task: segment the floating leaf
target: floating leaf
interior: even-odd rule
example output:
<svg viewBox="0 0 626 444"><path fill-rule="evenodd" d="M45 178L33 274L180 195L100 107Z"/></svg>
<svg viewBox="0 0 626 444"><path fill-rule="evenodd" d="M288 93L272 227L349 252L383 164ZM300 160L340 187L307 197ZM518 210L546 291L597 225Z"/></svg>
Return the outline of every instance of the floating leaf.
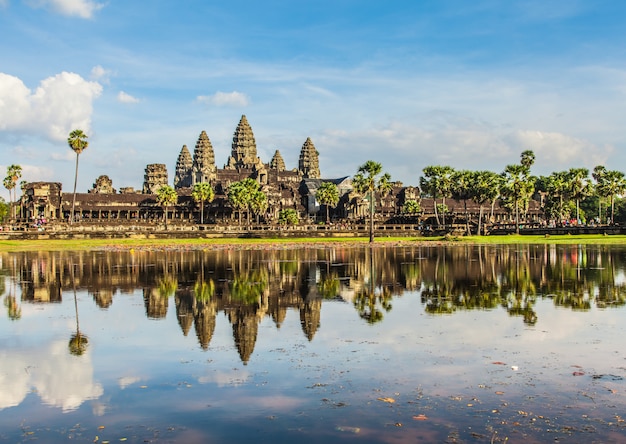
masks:
<svg viewBox="0 0 626 444"><path fill-rule="evenodd" d="M506 363L499 361L495 361L493 362L492 363L492 364L497 365L506 365Z"/></svg>
<svg viewBox="0 0 626 444"><path fill-rule="evenodd" d="M390 397L381 397L379 398L376 399L383 402L391 403L395 403L395 399Z"/></svg>
<svg viewBox="0 0 626 444"><path fill-rule="evenodd" d="M423 414L421 414L413 416L413 419L416 420L420 421L424 421L428 419L427 416Z"/></svg>
<svg viewBox="0 0 626 444"><path fill-rule="evenodd" d="M581 376L585 375L585 372L581 371L575 371L571 374L574 376Z"/></svg>

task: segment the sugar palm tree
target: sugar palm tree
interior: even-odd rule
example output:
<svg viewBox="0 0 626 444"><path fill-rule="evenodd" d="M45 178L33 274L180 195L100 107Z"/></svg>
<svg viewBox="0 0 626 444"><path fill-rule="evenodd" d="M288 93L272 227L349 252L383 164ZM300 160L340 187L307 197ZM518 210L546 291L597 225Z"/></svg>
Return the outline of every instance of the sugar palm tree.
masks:
<svg viewBox="0 0 626 444"><path fill-rule="evenodd" d="M168 207L176 203L178 198L177 193L174 188L168 185L165 185L160 187L157 191L156 196L157 203L164 208L164 213L165 229L167 229L167 219Z"/></svg>
<svg viewBox="0 0 626 444"><path fill-rule="evenodd" d="M389 193L392 189L391 178L388 173L382 173L382 164L368 159L366 163L360 166L353 180L353 184L358 193L367 193L369 204L369 239L370 243L374 243L374 223L375 201L375 192L379 192L383 196Z"/></svg>
<svg viewBox="0 0 626 444"><path fill-rule="evenodd" d="M438 225L440 224L436 201L438 197L442 197L442 205L445 209L445 198L451 196L452 181L452 177L454 173L454 168L447 166L437 166L428 166L423 169L423 175L420 179L420 187L425 193L429 194L433 199L435 217ZM443 217L443 223L445 226L445 211Z"/></svg>
<svg viewBox="0 0 626 444"><path fill-rule="evenodd" d="M73 223L75 207L76 197L77 177L78 173L79 155L87 148L89 144L87 140L88 136L80 129L76 129L69 133L68 144L72 150L76 153L75 176L73 192L73 196L71 212L70 217L70 224Z"/></svg>
<svg viewBox="0 0 626 444"><path fill-rule="evenodd" d="M194 185L191 195L194 200L195 201L200 203L201 215L201 224L204 224L204 218L203 214L204 210L205 202L211 202L214 198L215 193L213 189L209 183L205 182L201 182Z"/></svg>
<svg viewBox="0 0 626 444"><path fill-rule="evenodd" d="M22 166L13 164L7 167L7 175L5 178L3 183L5 188L9 191L9 195L11 212L11 218L15 218L15 214L13 202L17 201L16 200L16 188L17 182L22 176Z"/></svg>
<svg viewBox="0 0 626 444"><path fill-rule="evenodd" d="M335 207L339 201L339 191L337 185L332 182L323 182L317 190L315 196L316 200L321 204L326 206L326 223L329 224L330 223L329 212L329 206Z"/></svg>
<svg viewBox="0 0 626 444"><path fill-rule="evenodd" d="M569 192L571 196L576 202L576 216L577 222L580 221L580 200L591 194L591 184L589 180L589 170L585 168L571 168L567 173L567 180L569 187Z"/></svg>

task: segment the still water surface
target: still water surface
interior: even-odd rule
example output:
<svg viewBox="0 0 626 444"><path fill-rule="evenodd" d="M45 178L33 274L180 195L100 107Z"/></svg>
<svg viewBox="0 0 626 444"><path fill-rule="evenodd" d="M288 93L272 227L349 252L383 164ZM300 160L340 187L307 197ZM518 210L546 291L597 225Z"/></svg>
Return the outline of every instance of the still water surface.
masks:
<svg viewBox="0 0 626 444"><path fill-rule="evenodd" d="M186 443L225 442L446 442L451 443L626 442L626 248L602 246L405 246L345 247L258 250L41 252L0 255L0 297L4 312L0 318L0 442L182 442Z"/></svg>

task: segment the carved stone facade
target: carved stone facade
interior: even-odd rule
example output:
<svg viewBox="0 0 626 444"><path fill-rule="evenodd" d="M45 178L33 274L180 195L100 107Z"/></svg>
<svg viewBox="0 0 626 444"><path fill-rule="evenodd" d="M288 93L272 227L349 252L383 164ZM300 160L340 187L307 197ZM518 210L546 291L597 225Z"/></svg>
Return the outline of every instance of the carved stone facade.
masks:
<svg viewBox="0 0 626 444"><path fill-rule="evenodd" d="M102 175L97 178L95 183L93 184L93 188L88 192L98 194L115 194L116 192L112 185L112 180L106 175Z"/></svg>
<svg viewBox="0 0 626 444"><path fill-rule="evenodd" d="M192 186L192 169L193 163L191 155L186 145L183 146L177 160L176 167L174 182L174 189L184 188Z"/></svg>
<svg viewBox="0 0 626 444"><path fill-rule="evenodd" d="M276 150L274 155L270 163L270 169L275 170L278 172L281 172L286 170L286 168L284 160L279 150Z"/></svg>
<svg viewBox="0 0 626 444"><path fill-rule="evenodd" d="M308 137L302 147L299 159L299 170L304 178L314 178L316 179L321 177L319 163L318 153L313 143Z"/></svg>
<svg viewBox="0 0 626 444"><path fill-rule="evenodd" d="M163 186L168 184L168 176L167 169L165 164L150 164L146 166L145 170L143 188L143 194L156 194L159 188Z"/></svg>
<svg viewBox="0 0 626 444"><path fill-rule="evenodd" d="M196 143L194 151L192 169L191 173L192 179L191 187L192 186L197 183L211 183L215 181L216 177L216 169L215 156L213 148L209 138L206 132L202 131Z"/></svg>
<svg viewBox="0 0 626 444"><path fill-rule="evenodd" d="M240 120L233 137L231 156L229 157L224 169L243 169L241 168L252 169L261 161L257 156L256 142L251 128L245 115L243 115Z"/></svg>

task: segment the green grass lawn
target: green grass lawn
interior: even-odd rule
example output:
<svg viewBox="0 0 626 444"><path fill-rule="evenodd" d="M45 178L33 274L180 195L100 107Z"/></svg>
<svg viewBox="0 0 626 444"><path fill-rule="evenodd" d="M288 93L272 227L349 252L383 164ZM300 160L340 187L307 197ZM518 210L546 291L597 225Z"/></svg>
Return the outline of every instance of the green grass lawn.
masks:
<svg viewBox="0 0 626 444"><path fill-rule="evenodd" d="M214 246L236 246L240 248L257 248L264 245L302 246L311 244L328 245L338 244L361 245L368 245L368 239L364 237L360 238L348 237L331 238L286 238L264 239L203 239L199 238L179 239L87 239L43 240L22 240L0 241L0 251L47 251L70 250L94 250L112 248L128 249L133 248L191 248L195 249ZM503 236L425 237L382 237L376 238L375 244L395 243L450 244L588 244L617 245L626 244L626 235L557 235L551 236L535 235L507 235Z"/></svg>

